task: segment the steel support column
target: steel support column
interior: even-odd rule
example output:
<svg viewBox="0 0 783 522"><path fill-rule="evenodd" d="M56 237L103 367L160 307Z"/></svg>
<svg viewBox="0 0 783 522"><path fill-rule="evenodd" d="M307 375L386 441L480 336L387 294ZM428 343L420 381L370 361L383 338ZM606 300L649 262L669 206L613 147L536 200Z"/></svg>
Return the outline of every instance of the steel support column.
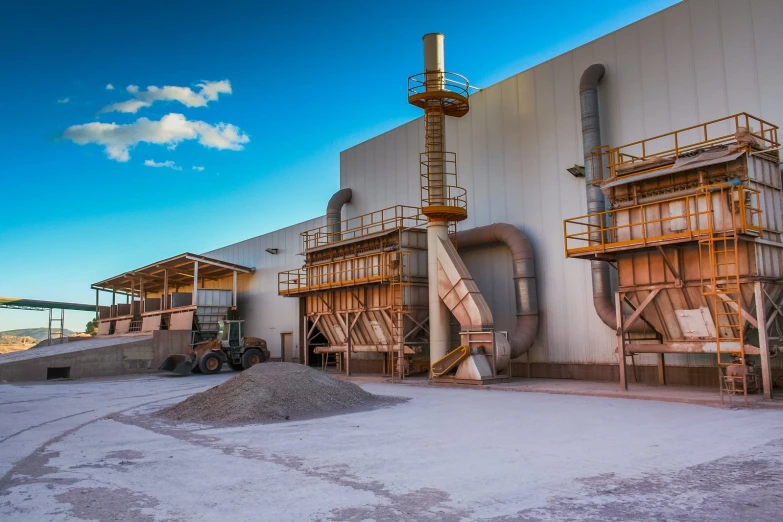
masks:
<svg viewBox="0 0 783 522"><path fill-rule="evenodd" d="M623 321L623 308L622 310L623 297L621 292L615 292L615 300L617 327L617 349L619 357L619 369L620 391L627 391L628 387L626 371L625 336Z"/></svg>
<svg viewBox="0 0 783 522"><path fill-rule="evenodd" d="M754 282L754 291L756 307L756 319L758 324L759 340L759 347L761 362L761 367L763 391L764 397L768 399L772 399L772 381L771 364L767 333L767 326L766 313L763 288L760 281Z"/></svg>
<svg viewBox="0 0 783 522"><path fill-rule="evenodd" d="M665 368L665 354L661 353L657 355L658 375L658 380L660 386L666 385Z"/></svg>
<svg viewBox="0 0 783 522"><path fill-rule="evenodd" d="M199 262L194 260L194 269L193 284L192 301L192 305L197 305L198 278Z"/></svg>
<svg viewBox="0 0 783 522"><path fill-rule="evenodd" d="M236 310L237 306L237 272L235 269L233 272L232 300L232 309Z"/></svg>
<svg viewBox="0 0 783 522"><path fill-rule="evenodd" d="M169 308L168 303L168 271L166 268L164 271L164 284L161 309L164 310Z"/></svg>
<svg viewBox="0 0 783 522"><path fill-rule="evenodd" d="M350 318L350 312L346 312L347 339L347 345L345 367L346 376L351 376L351 363L352 341L351 337L352 330L352 326Z"/></svg>

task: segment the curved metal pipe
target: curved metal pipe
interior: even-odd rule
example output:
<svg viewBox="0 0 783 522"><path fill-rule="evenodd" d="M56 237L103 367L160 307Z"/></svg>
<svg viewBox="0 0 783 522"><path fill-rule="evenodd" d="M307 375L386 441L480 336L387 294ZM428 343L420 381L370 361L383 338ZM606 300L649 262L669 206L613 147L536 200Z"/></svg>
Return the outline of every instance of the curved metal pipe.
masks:
<svg viewBox="0 0 783 522"><path fill-rule="evenodd" d="M535 274L535 265L532 247L525 233L512 225L504 223L498 223L480 227L469 230L457 232L457 243L460 248L468 248L484 246L499 243L505 244L511 252L512 259L517 318L515 330L509 334L509 341L511 349L510 359L514 359L528 352L534 341L538 330L539 318Z"/></svg>
<svg viewBox="0 0 783 522"><path fill-rule="evenodd" d="M341 210L343 206L351 201L352 197L352 189L348 188L344 188L336 192L330 199L327 205L326 212L326 219L328 238L328 242L333 242L339 240L339 235L341 231Z"/></svg>
<svg viewBox="0 0 783 522"><path fill-rule="evenodd" d="M596 179L600 179L603 168L603 156L598 154L593 157L591 151L601 145L600 119L599 114L598 87L606 71L603 64L593 64L584 71L580 79L579 88L585 173L586 194L588 215L605 211L606 207L604 195L599 186L592 183ZM591 273L594 307L602 322L613 330L617 330L616 310L613 302L609 268L607 261L591 260ZM589 218L590 229L600 229L603 217L594 215ZM635 332L645 331L644 323L638 322L628 331ZM601 233L597 232L590 237L597 242L601 242Z"/></svg>

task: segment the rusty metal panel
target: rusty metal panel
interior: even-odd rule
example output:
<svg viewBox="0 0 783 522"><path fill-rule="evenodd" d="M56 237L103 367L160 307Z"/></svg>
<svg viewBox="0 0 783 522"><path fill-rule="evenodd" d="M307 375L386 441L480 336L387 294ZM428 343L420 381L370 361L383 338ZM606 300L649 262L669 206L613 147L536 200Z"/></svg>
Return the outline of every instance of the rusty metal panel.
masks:
<svg viewBox="0 0 783 522"><path fill-rule="evenodd" d="M193 327L193 311L184 311L186 312L172 313L170 317L169 330L186 330L190 331Z"/></svg>
<svg viewBox="0 0 783 522"><path fill-rule="evenodd" d="M111 321L103 321L105 322L101 322L98 324L98 328L97 335L100 336L104 336L109 335L110 330L111 326Z"/></svg>
<svg viewBox="0 0 783 522"><path fill-rule="evenodd" d="M126 319L122 320L117 320L115 324L114 334L116 335L120 334L124 334L129 332L131 323L131 319Z"/></svg>
<svg viewBox="0 0 783 522"><path fill-rule="evenodd" d="M160 330L161 326L162 315L150 315L142 318L141 331L144 332L148 332L158 330Z"/></svg>

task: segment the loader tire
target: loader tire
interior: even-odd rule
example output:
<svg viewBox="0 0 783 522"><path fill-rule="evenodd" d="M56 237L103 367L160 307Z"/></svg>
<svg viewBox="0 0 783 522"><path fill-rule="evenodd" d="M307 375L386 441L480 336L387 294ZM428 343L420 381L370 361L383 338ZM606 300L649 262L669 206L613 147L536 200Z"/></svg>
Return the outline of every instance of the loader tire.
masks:
<svg viewBox="0 0 783 522"><path fill-rule="evenodd" d="M265 361L264 355L260 350L255 348L251 348L246 350L242 355L242 365L243 369L247 369L257 364L261 363Z"/></svg>
<svg viewBox="0 0 783 522"><path fill-rule="evenodd" d="M228 362L229 367L233 370L236 371L241 371L244 369L241 363Z"/></svg>
<svg viewBox="0 0 783 522"><path fill-rule="evenodd" d="M219 372L222 368L223 362L220 356L215 353L211 352L202 356L199 362L199 368L203 374L215 374Z"/></svg>

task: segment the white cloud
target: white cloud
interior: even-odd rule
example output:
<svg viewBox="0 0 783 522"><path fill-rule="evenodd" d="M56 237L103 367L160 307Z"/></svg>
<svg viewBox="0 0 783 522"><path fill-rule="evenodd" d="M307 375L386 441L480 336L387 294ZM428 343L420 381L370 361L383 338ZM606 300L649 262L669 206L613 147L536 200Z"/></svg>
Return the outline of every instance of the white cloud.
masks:
<svg viewBox="0 0 783 522"><path fill-rule="evenodd" d="M168 168L179 171L183 170L181 166L177 166L174 161L169 160L162 162L156 162L152 159L144 161L144 165L150 167L159 168L163 167Z"/></svg>
<svg viewBox="0 0 783 522"><path fill-rule="evenodd" d="M202 121L190 121L183 114L169 113L157 121L141 118L130 124L123 124L94 122L72 126L66 129L62 136L80 145L93 143L103 145L108 158L125 163L130 157L129 152L132 147L141 142L168 146L170 150L175 148L181 141L196 140L205 147L223 150L243 150L243 144L250 142L249 137L233 124L221 123L211 125Z"/></svg>
<svg viewBox="0 0 783 522"><path fill-rule="evenodd" d="M107 90L114 90L114 88L113 84L109 83L105 86L106 91Z"/></svg>
<svg viewBox="0 0 783 522"><path fill-rule="evenodd" d="M176 101L190 108L207 106L208 102L217 100L220 94L232 94L232 89L228 79L216 82L207 81L197 84L199 91L193 91L190 87L170 86L159 87L155 86L148 86L145 91L134 85L130 85L125 89L129 94L133 95L133 99L112 104L102 108L99 113L116 112L135 113L141 108L148 107L158 101Z"/></svg>
<svg viewBox="0 0 783 522"><path fill-rule="evenodd" d="M193 165L192 170L198 171L200 172L205 170L205 167L203 166L194 166Z"/></svg>
<svg viewBox="0 0 783 522"><path fill-rule="evenodd" d="M132 113L136 113L140 108L144 107L148 107L152 104L141 100L134 99L121 102L119 102L103 108L100 112L113 112Z"/></svg>
<svg viewBox="0 0 783 522"><path fill-rule="evenodd" d="M69 103L70 99L69 97L64 97L66 98L58 99L56 103L63 104Z"/></svg>

